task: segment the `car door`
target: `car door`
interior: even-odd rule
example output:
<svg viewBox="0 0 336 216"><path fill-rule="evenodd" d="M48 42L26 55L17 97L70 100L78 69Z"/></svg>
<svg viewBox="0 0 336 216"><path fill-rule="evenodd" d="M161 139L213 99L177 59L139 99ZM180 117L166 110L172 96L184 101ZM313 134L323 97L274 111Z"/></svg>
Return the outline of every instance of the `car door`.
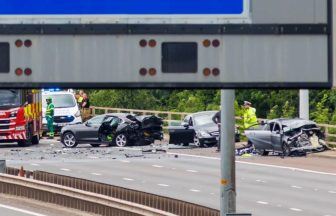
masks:
<svg viewBox="0 0 336 216"><path fill-rule="evenodd" d="M282 149L281 145L283 144L281 143L282 137L282 130L280 122L276 122L274 125L271 136L272 147L275 151L276 150L280 151Z"/></svg>
<svg viewBox="0 0 336 216"><path fill-rule="evenodd" d="M186 144L193 143L194 141L194 136L195 132L192 125L192 118L191 116L187 116L182 122L180 126L170 126L168 129L170 137L169 142L171 144Z"/></svg>
<svg viewBox="0 0 336 216"><path fill-rule="evenodd" d="M272 149L271 144L271 131L273 127L273 123L269 123L265 125L263 129L259 130L248 130L248 134L249 134L248 138L251 140L257 150L263 150Z"/></svg>
<svg viewBox="0 0 336 216"><path fill-rule="evenodd" d="M100 116L93 117L93 118L84 123L84 126L79 133L79 139L82 141L98 141L98 132L99 128L105 117L104 115L100 115Z"/></svg>

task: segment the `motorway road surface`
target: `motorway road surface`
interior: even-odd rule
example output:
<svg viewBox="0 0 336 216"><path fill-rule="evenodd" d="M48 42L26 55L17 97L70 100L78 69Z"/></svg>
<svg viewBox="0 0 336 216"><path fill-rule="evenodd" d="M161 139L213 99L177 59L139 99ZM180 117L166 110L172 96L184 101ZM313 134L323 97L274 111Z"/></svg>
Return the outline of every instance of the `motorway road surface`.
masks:
<svg viewBox="0 0 336 216"><path fill-rule="evenodd" d="M176 159L175 155L158 154L153 158L133 158L117 157L113 159L94 159L52 160L19 161L13 160L7 161L7 165L18 167L22 165L28 170L42 170L82 178L139 190L184 200L219 209L219 196L220 163L219 158L179 155ZM289 167L271 166L243 161L237 163L237 211L242 212L247 212L260 216L289 216L293 215L312 216L336 216L336 174L332 173L295 169Z"/></svg>

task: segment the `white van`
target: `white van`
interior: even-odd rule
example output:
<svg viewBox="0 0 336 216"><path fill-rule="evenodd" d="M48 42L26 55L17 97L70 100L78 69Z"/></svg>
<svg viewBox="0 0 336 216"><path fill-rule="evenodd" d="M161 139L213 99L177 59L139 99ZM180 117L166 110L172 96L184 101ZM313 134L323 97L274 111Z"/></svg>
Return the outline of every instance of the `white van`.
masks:
<svg viewBox="0 0 336 216"><path fill-rule="evenodd" d="M47 105L46 100L50 96L55 107L54 112L54 128L55 132L59 132L63 126L71 124L75 124L82 123L81 113L79 108L74 94L70 92L64 91L43 91L42 94L42 103L43 125L43 131L46 132L47 130L47 122L45 116L46 109Z"/></svg>

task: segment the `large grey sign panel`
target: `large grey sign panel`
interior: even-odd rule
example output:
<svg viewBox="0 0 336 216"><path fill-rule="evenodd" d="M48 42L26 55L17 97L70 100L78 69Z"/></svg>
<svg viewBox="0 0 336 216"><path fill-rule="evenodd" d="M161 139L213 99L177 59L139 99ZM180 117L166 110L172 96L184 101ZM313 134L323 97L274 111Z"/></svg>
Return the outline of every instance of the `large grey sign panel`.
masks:
<svg viewBox="0 0 336 216"><path fill-rule="evenodd" d="M1 36L0 41L9 41L11 45L10 54L11 60L10 64L11 72L0 74L2 86L12 83L20 84L33 83L71 85L76 83L85 87L85 83L91 83L97 87L106 87L111 83L137 86L150 83L159 87L169 86L173 83L183 86L187 83L194 85L205 83L208 87L222 85L253 83L271 83L281 85L285 83L291 84L300 83L322 84L328 82L328 68L327 37L303 35L299 36L291 35L274 36L270 35L205 35L201 36L193 35L186 35L177 37L172 35L142 35L114 36L110 35L90 36L43 36L21 35L21 39L30 39L33 45L29 48L18 48L14 46L17 36ZM196 73L162 73L162 59L161 46L141 48L138 41L145 39L155 39L159 45L164 42L196 42L198 46L198 65ZM203 47L202 42L206 39L213 40L218 39L222 45L218 48L213 47L209 48ZM32 76L17 76L13 71L18 68L32 68ZM159 72L154 76L143 76L138 73L141 68L154 68ZM220 69L220 75L205 77L202 71L206 68L216 68Z"/></svg>
<svg viewBox="0 0 336 216"><path fill-rule="evenodd" d="M17 87L43 87L54 86L67 87L136 88L140 87L171 88L179 87L184 88L315 88L321 87L326 88L332 86L332 46L330 0L257 0L249 1L245 0L248 4L250 11L249 17L239 24L230 24L230 19L225 23L218 24L182 25L161 24L157 25L147 24L102 24L74 25L70 24L10 25L0 25L0 43L5 51L9 45L9 52L10 58L8 71L4 73L0 72L0 88ZM167 66L165 61L167 57L174 59L174 55L168 54L163 50L166 43L175 44L185 43L189 47L197 47L186 55L194 56L194 59L181 57L184 61L180 65L178 60L171 64L171 73L167 73ZM32 47L18 47L14 44L18 40L32 40ZM14 72L18 69L28 69L32 69L32 74L28 76L24 74L19 76ZM208 76L203 75L205 69L218 69L220 73L216 76L212 74ZM204 47L205 39L211 42L219 40L219 47ZM148 46L150 39L155 41L155 47ZM150 69L154 69L157 73L152 76L148 73ZM148 42L146 47L140 46L142 40ZM146 75L140 72L145 68ZM3 71L8 67L4 64Z"/></svg>

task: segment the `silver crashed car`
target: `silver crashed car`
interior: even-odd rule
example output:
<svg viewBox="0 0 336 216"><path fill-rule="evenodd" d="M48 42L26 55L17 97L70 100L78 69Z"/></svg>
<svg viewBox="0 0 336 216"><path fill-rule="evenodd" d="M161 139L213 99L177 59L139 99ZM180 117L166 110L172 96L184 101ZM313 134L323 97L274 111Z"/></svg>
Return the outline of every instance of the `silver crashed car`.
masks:
<svg viewBox="0 0 336 216"><path fill-rule="evenodd" d="M253 128L245 131L249 143L253 145L257 152L265 156L270 152L281 152L284 156L288 156L295 152L297 153L304 152L312 152L317 151L317 152L326 150L327 146L324 140L324 136L320 129L317 126L315 122L301 119L275 119L267 122L258 127Z"/></svg>

